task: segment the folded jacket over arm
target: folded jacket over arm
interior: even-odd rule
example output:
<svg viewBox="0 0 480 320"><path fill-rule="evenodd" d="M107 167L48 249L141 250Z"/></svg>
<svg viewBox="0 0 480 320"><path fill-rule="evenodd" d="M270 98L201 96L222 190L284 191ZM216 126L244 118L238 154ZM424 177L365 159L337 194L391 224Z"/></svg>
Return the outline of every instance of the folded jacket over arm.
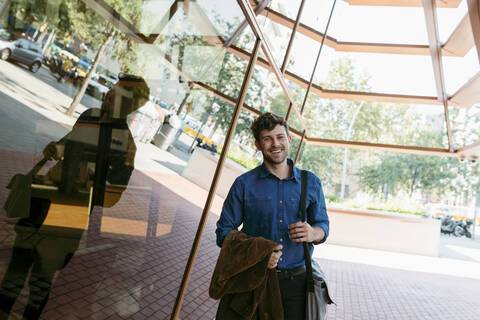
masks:
<svg viewBox="0 0 480 320"><path fill-rule="evenodd" d="M251 237L240 231L233 230L228 233L223 242L222 247L211 281L209 291L210 297L221 300L217 311L216 320L226 319L230 320L243 319L252 319L256 314L259 320L275 319L283 320L283 311L276 269L268 269L267 265L271 254L278 243L259 237Z"/></svg>

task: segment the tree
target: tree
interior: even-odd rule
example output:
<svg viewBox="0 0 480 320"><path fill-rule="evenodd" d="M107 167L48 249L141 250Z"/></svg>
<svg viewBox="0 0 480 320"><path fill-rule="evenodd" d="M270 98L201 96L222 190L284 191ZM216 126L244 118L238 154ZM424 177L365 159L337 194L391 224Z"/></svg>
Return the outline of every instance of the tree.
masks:
<svg viewBox="0 0 480 320"><path fill-rule="evenodd" d="M75 30L75 36L88 44L92 48L98 50L92 66L67 111L67 115L71 116L80 102L85 92L91 78L95 72L101 58L107 47L111 45L112 49L112 57L121 62L121 69L125 72L139 71L136 64L137 55L135 43L121 32L116 32L116 28L107 20L102 18L95 12L87 7L83 1L77 0L68 3L72 29ZM139 0L133 1L111 0L107 3L123 17L135 25L141 20L141 6L143 2Z"/></svg>

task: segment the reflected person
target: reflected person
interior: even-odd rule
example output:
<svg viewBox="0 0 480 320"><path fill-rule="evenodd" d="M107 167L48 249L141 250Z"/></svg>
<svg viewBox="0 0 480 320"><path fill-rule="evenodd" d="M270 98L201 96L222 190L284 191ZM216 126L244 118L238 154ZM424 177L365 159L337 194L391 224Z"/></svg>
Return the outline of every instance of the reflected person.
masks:
<svg viewBox="0 0 480 320"><path fill-rule="evenodd" d="M48 143L43 152L45 158L57 161L44 176L35 176L32 183L29 216L19 220L15 227L16 237L9 264L0 286L0 319L7 319L23 287L29 273L29 298L23 315L23 319L38 319L47 302L55 273L66 266L77 249L88 219L89 212L94 205L110 207L117 203L126 187L133 171L136 147L126 121L127 115L135 111L148 101L150 91L144 79L129 74L119 77L119 82L105 95L101 109L88 109L81 114L70 132L59 141Z"/></svg>

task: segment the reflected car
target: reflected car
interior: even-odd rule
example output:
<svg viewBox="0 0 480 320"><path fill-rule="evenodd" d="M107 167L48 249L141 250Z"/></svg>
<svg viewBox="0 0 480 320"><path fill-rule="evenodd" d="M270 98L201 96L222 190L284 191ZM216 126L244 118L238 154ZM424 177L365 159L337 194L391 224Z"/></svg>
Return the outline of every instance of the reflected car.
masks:
<svg viewBox="0 0 480 320"><path fill-rule="evenodd" d="M3 60L9 60L24 64L28 66L31 72L36 73L40 69L43 57L42 53L42 49L36 42L26 39L22 38L14 41L8 41L0 40L0 58Z"/></svg>
<svg viewBox="0 0 480 320"><path fill-rule="evenodd" d="M87 94L97 99L102 100L104 96L117 81L117 80L106 76L102 74L96 74L94 75L93 75L91 80L90 80L86 90Z"/></svg>

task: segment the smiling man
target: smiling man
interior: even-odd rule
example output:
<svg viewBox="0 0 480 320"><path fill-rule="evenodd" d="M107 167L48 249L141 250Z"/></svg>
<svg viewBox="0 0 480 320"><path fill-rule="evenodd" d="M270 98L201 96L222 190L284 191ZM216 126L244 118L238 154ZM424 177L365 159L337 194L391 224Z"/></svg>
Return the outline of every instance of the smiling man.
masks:
<svg viewBox="0 0 480 320"><path fill-rule="evenodd" d="M324 242L328 236L329 224L321 182L313 173L308 172L307 203L307 222L302 222L302 215L300 211L301 179L300 169L296 168L292 160L287 158L291 141L286 121L281 117L271 113L265 113L255 120L251 126L257 149L263 153L263 164L237 178L232 186L224 203L220 218L217 223L217 243L220 247L224 239L230 230L235 230L243 223L242 231L252 237L262 237L274 241L278 244L271 254L268 265L269 269L277 268L279 282L284 312L285 320L305 319L306 287L306 274L304 254L302 242L310 242L310 256L313 252L313 244L318 244Z"/></svg>

